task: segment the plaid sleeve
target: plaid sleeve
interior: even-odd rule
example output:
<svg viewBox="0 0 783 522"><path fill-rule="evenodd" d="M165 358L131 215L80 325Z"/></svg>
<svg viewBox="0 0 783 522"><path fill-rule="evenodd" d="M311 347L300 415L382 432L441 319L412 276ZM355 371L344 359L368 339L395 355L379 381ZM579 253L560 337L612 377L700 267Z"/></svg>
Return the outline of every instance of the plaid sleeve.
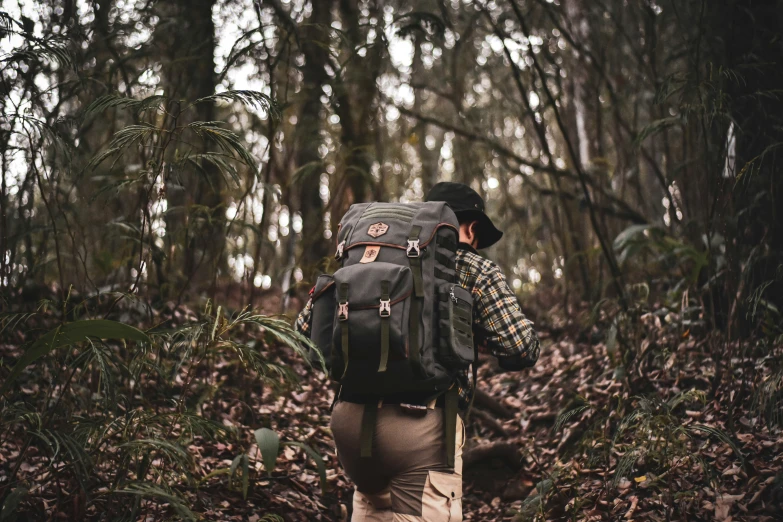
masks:
<svg viewBox="0 0 783 522"><path fill-rule="evenodd" d="M308 337L310 336L311 319L312 311L312 299L308 299L308 300L303 310L299 314L295 322L295 330L299 332Z"/></svg>
<svg viewBox="0 0 783 522"><path fill-rule="evenodd" d="M476 330L481 332L480 341L490 349L493 355L502 358L508 357L521 358L525 366L532 366L539 357L539 340L533 328L533 323L527 319L520 309L516 297L509 287L501 270L493 263L487 262L478 276L473 290L476 310L474 317Z"/></svg>

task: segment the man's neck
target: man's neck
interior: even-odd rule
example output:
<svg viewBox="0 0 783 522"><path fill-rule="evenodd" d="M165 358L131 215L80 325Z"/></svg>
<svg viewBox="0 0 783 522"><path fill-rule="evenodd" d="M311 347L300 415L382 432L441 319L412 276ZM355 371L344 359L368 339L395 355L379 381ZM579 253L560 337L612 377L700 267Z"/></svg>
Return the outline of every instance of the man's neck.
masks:
<svg viewBox="0 0 783 522"><path fill-rule="evenodd" d="M463 242L459 242L458 245L458 249L463 249L478 255L478 253L476 249L471 245L467 243Z"/></svg>

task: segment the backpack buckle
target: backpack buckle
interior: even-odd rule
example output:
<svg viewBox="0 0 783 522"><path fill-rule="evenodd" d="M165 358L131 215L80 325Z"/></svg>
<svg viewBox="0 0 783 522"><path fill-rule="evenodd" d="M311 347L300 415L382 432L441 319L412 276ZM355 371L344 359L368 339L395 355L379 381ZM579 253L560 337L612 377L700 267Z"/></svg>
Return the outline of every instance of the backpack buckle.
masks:
<svg viewBox="0 0 783 522"><path fill-rule="evenodd" d="M341 321L347 321L348 317L348 302L346 301L347 302L342 302L338 303L338 319Z"/></svg>
<svg viewBox="0 0 783 522"><path fill-rule="evenodd" d="M407 244L406 253L408 257L420 257L421 250L420 249L420 243L419 239L408 239Z"/></svg>
<svg viewBox="0 0 783 522"><path fill-rule="evenodd" d="M336 248L335 259L339 261L343 256L344 252L345 243L345 239L338 244Z"/></svg>
<svg viewBox="0 0 783 522"><path fill-rule="evenodd" d="M379 315L382 317L390 317L391 313L391 304L389 299L384 300L382 299L380 300Z"/></svg>

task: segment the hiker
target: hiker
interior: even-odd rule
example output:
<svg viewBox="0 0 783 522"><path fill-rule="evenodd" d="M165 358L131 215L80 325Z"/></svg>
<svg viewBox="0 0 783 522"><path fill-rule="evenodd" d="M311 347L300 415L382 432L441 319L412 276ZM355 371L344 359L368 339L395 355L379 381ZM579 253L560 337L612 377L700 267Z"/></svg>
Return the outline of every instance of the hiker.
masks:
<svg viewBox="0 0 783 522"><path fill-rule="evenodd" d="M295 327L313 340L330 363L330 373L341 385L333 407L331 425L340 462L355 485L352 521L432 521L462 521L462 448L466 434L460 415L470 404L475 384L477 345L496 356L502 370L517 371L532 366L539 356L539 341L531 323L522 312L499 267L476 252L499 241L502 235L484 211L485 205L481 196L465 184L441 181L432 188L424 204L371 203L353 205L342 220L337 239L337 258L344 266L333 275L321 275ZM473 383L467 373L472 365Z"/></svg>

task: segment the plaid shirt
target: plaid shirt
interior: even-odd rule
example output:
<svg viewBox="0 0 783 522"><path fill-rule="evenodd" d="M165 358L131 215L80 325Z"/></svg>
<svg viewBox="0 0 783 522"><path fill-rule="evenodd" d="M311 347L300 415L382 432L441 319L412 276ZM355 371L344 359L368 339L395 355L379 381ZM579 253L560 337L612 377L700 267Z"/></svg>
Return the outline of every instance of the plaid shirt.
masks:
<svg viewBox="0 0 783 522"><path fill-rule="evenodd" d="M518 369L533 366L538 358L540 346L538 338L533 328L533 323L524 316L519 307L515 294L511 291L503 274L497 264L480 256L473 248L460 242L456 257L457 284L471 291L474 300L473 313L473 327L475 339L480 349L487 350L499 359L502 367L508 366ZM469 405L473 392L473 386L466 370L457 377L462 407ZM312 303L309 299L306 306L300 313L295 323L296 330L309 336Z"/></svg>

